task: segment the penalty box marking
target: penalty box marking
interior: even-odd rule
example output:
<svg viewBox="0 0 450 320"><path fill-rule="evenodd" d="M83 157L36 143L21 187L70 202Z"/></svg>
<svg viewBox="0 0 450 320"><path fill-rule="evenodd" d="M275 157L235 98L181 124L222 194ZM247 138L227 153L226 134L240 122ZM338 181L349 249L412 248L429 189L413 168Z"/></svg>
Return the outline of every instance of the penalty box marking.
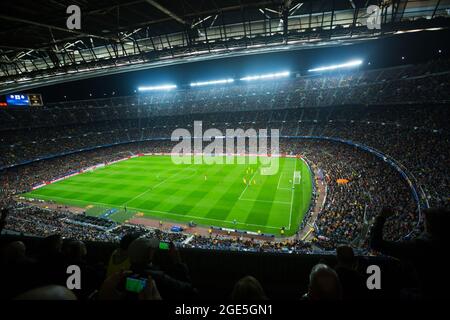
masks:
<svg viewBox="0 0 450 320"><path fill-rule="evenodd" d="M280 201L270 201L266 200L250 199L242 198L243 195L247 189L249 185L254 178L255 174L258 172L259 166L256 170L249 182L244 189L238 199L238 200L243 201L251 201L267 203L274 203L290 205L288 230L290 230L291 226L292 216L292 211L293 207L295 190L294 187L294 177L297 165L297 159L294 159L294 166L293 170L292 175L293 175L292 180L292 184L291 188L281 188L279 187L281 179L282 175L283 177L284 172L281 172L279 177L277 186L277 190L290 190L291 192L291 200L290 202ZM289 172L293 169L289 167Z"/></svg>

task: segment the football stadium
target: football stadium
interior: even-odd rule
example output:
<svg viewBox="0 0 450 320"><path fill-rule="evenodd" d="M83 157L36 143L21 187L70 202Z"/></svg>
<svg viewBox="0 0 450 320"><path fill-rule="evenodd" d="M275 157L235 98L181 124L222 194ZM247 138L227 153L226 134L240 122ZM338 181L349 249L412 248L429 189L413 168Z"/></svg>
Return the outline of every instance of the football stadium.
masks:
<svg viewBox="0 0 450 320"><path fill-rule="evenodd" d="M176 317L225 315L270 316L311 301L421 301L448 298L448 277L437 271L449 247L447 232L450 225L450 0L217 0L211 1L181 0L51 1L3 0L0 4L0 204L0 300L46 300L115 301L162 300L165 311ZM223 310L202 308L212 301L224 301ZM270 304L277 299L286 304L282 309ZM255 300L252 308L237 302Z"/></svg>
<svg viewBox="0 0 450 320"><path fill-rule="evenodd" d="M278 233L286 229L285 235L293 235L298 229L299 223L309 208L312 184L309 170L306 164L297 158L282 158L279 172L274 175L261 176L257 166L244 163L252 162L248 159L232 159L232 162L241 162L245 164L228 165L224 164L186 165L173 165L170 156L145 156L131 159L79 175L35 190L25 195L27 198L49 200L68 205L87 207L86 214L99 217L106 216L111 220L119 223L128 222L135 217L145 217L184 222L197 222L203 225L216 225L220 227L248 230L258 233Z"/></svg>

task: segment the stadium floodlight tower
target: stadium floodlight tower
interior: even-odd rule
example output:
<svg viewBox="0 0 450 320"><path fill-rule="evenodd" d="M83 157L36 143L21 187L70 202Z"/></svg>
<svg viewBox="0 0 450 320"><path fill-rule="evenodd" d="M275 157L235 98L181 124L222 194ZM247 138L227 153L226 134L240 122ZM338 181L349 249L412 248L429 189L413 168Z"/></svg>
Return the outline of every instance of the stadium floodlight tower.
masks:
<svg viewBox="0 0 450 320"><path fill-rule="evenodd" d="M363 60L352 60L347 62L339 64L325 66L309 69L308 72L314 72L329 71L339 69L356 67L360 66L363 62Z"/></svg>
<svg viewBox="0 0 450 320"><path fill-rule="evenodd" d="M165 91L172 90L177 88L177 85L173 84L163 84L165 85L149 86L142 86L138 87L138 91L142 92L149 91Z"/></svg>

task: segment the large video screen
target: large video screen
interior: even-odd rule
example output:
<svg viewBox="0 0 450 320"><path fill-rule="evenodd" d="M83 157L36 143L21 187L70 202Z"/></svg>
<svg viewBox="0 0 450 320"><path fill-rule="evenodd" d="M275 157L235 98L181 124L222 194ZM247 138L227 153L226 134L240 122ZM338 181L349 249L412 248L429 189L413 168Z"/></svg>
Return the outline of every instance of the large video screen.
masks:
<svg viewBox="0 0 450 320"><path fill-rule="evenodd" d="M6 96L6 101L9 107L10 106L29 106L29 99L28 95L24 94L10 94Z"/></svg>

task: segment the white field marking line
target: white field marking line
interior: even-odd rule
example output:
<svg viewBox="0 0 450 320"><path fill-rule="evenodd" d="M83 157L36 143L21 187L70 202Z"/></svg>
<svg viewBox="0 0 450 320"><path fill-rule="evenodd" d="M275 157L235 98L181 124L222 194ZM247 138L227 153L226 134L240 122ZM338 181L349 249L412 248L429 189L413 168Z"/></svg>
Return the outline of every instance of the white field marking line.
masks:
<svg viewBox="0 0 450 320"><path fill-rule="evenodd" d="M279 187L281 180L282 175L283 177L283 172L281 172L278 180L277 189L281 189Z"/></svg>
<svg viewBox="0 0 450 320"><path fill-rule="evenodd" d="M190 218L194 219L198 219L210 221L226 222L234 225L234 221L223 220L217 219L207 218L203 217L186 215L174 213L163 211L154 210L139 208L132 207L128 207L128 208L136 211L145 212L161 213L164 214ZM54 196L50 196L38 195L38 197L47 198L51 200L55 198L68 201L75 202L80 202L87 205L91 204L95 204L111 208L119 208L120 206L99 202L80 200L71 199L62 197ZM237 222L236 224L240 225L249 226L254 226L264 228L276 229L278 230L281 228L279 227L270 226L266 225L250 224Z"/></svg>
<svg viewBox="0 0 450 320"><path fill-rule="evenodd" d="M278 190L291 190L291 188L281 187L280 189L279 185L280 187L281 178L284 174L285 172L282 171L278 180L277 189Z"/></svg>
<svg viewBox="0 0 450 320"><path fill-rule="evenodd" d="M270 203L289 204L292 202L276 201L272 201L252 199L242 199L242 196L248 187L248 184L245 189L243 191L238 199L239 200L248 201L252 201ZM280 181L282 174L283 176L283 171L280 175L277 186L277 189L288 190L292 190L289 188L279 188ZM252 180L253 180L255 173L256 175L257 170L256 170L254 175L251 178L249 182L249 185Z"/></svg>
<svg viewBox="0 0 450 320"><path fill-rule="evenodd" d="M254 178L254 177L258 171L259 167L258 166L255 170L255 172L250 179L249 182L241 193L238 199L239 200L240 200L242 196L247 189L250 184Z"/></svg>
<svg viewBox="0 0 450 320"><path fill-rule="evenodd" d="M234 224L234 221L223 220L217 219L207 218L203 217L186 215L173 213L165 211L152 210L146 209L141 209L130 207L129 208L131 209L144 211L142 212L149 212L160 213L165 214L178 216L191 218L194 219L199 219L211 221L215 221L224 222L232 224ZM276 230L280 229L280 227L276 227L264 225L252 224L243 223L237 222L236 224L240 225L251 226L255 226L265 228L278 229Z"/></svg>
<svg viewBox="0 0 450 320"><path fill-rule="evenodd" d="M238 201L253 201L257 202L272 203L284 204L288 205L291 203L289 202L281 201L277 201L273 200L275 201L262 200L246 199L238 199Z"/></svg>
<svg viewBox="0 0 450 320"><path fill-rule="evenodd" d="M153 190L159 186L167 181L167 180L176 176L187 169L191 167L189 166L185 168L174 174L169 176L159 183L153 186L152 186L143 192L141 193L129 200L120 205L121 206L123 206L132 201Z"/></svg>
<svg viewBox="0 0 450 320"><path fill-rule="evenodd" d="M54 199L54 198L68 201L73 203L75 202L82 203L83 205L98 204L96 205L106 206L110 208L119 207L118 205L109 204L100 202L98 202L83 200L72 199L68 198L55 196L51 196L41 195L37 194L35 197L31 196L27 197L28 198L32 198L37 199L42 198L46 198L50 200Z"/></svg>
<svg viewBox="0 0 450 320"><path fill-rule="evenodd" d="M294 177L292 180L292 185L291 200L290 213L288 229L289 231L291 226L292 215L293 203L295 190L294 187ZM295 162L293 176L295 173L296 169L297 159L294 160Z"/></svg>

